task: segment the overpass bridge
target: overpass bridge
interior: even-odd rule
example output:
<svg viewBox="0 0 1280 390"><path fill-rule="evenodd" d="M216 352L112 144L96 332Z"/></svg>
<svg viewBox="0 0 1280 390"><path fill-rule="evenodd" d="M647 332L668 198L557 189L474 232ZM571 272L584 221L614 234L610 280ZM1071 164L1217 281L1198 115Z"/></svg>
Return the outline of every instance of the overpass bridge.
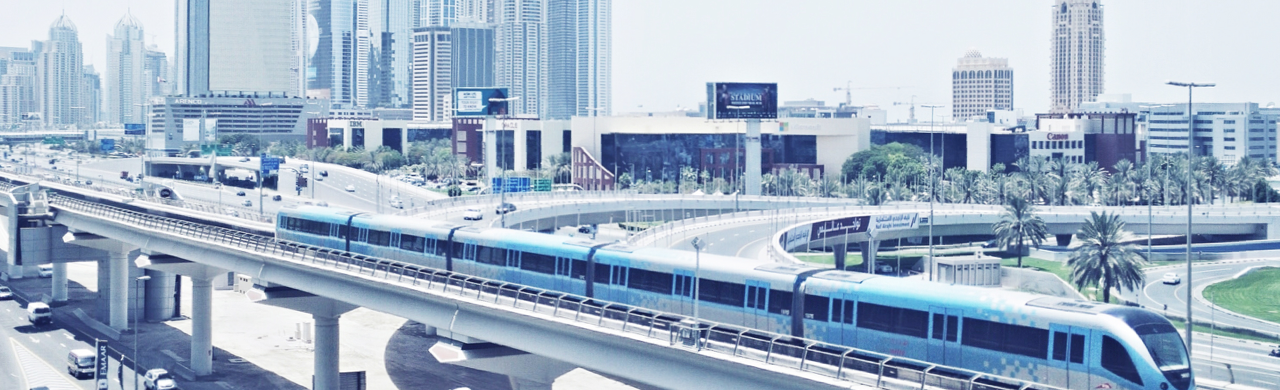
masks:
<svg viewBox="0 0 1280 390"><path fill-rule="evenodd" d="M4 185L11 195L3 207L10 218L10 237L17 237L13 222L41 220L70 229L60 240L105 253L109 285L102 292L110 297L109 327L118 331L126 329L130 257L142 268L184 275L193 278L192 370L197 376L210 373L212 280L229 272L252 276L258 282L250 296L258 302L303 310L316 320L316 389L337 388L338 317L354 307L367 307L427 324L456 340L496 344L654 386L679 389L718 387L751 389L780 388L950 388L995 389L997 385L1041 389L1049 387L938 366L910 360L685 317L396 262L279 241L244 222L227 223L218 217L164 205L140 205L106 194L75 187L59 189L49 196L40 183ZM464 347L452 351L461 358L473 353ZM77 259L53 259L64 263Z"/></svg>

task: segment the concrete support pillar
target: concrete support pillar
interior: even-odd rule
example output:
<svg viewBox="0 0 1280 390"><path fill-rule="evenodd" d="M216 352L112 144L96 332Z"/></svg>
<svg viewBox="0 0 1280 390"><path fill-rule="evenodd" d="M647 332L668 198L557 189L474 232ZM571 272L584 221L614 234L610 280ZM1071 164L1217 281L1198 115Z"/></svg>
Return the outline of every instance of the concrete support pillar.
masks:
<svg viewBox="0 0 1280 390"><path fill-rule="evenodd" d="M66 302L68 299L68 291L67 293L68 281L66 268L66 263L54 263L52 271L51 292L52 302Z"/></svg>
<svg viewBox="0 0 1280 390"><path fill-rule="evenodd" d="M212 331L212 279L207 277L192 277L192 312L191 357L191 368L197 377L212 374L212 354L213 354L211 337Z"/></svg>
<svg viewBox="0 0 1280 390"><path fill-rule="evenodd" d="M1056 234L1055 237L1058 246L1065 247L1069 245L1073 236L1072 234Z"/></svg>
<svg viewBox="0 0 1280 390"><path fill-rule="evenodd" d="M746 119L745 149L744 186L746 195L760 195L762 178L761 169L761 144L760 119Z"/></svg>
<svg viewBox="0 0 1280 390"><path fill-rule="evenodd" d="M107 292L109 304L108 326L117 330L124 330L128 328L128 309L129 303L128 299L129 291L129 268L127 251L111 251L107 262L108 270L109 288Z"/></svg>
<svg viewBox="0 0 1280 390"><path fill-rule="evenodd" d="M876 269L874 268L876 256L878 252L879 240L870 239L870 240L860 243L860 249L864 264L864 272L874 274Z"/></svg>
<svg viewBox="0 0 1280 390"><path fill-rule="evenodd" d="M847 249L847 244L841 243L833 246L834 252L833 251L834 257L835 268L839 270L845 270L846 265Z"/></svg>
<svg viewBox="0 0 1280 390"><path fill-rule="evenodd" d="M544 383L529 379L512 376L508 376L512 390L551 390L552 386L551 383Z"/></svg>
<svg viewBox="0 0 1280 390"><path fill-rule="evenodd" d="M145 321L152 322L163 321L174 317L176 305L176 285L174 275L170 273L152 269L147 269L144 273L152 278L145 283L145 304L142 315Z"/></svg>
<svg viewBox="0 0 1280 390"><path fill-rule="evenodd" d="M313 314L313 318L315 322L314 377L314 390L338 390L340 369L339 364L339 315Z"/></svg>

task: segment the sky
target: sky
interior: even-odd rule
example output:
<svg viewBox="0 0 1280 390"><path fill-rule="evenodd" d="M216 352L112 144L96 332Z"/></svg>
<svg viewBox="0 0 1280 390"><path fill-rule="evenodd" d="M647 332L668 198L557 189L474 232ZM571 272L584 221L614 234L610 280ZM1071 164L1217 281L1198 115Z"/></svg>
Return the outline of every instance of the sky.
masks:
<svg viewBox="0 0 1280 390"><path fill-rule="evenodd" d="M1050 0L613 0L613 109L614 113L692 108L705 99L706 81L778 82L780 101L814 98L832 105L845 101L845 93L832 88L853 85L852 101L857 105L876 105L889 110L890 119L905 119L908 106L893 103L950 104L950 70L970 47L986 56L1007 58L1015 73L1014 105L1028 115L1049 110ZM1266 103L1280 101L1280 51L1274 44L1280 0L1102 0L1106 33L1105 92L1131 94L1134 101L1165 103L1186 101L1186 90L1164 85L1166 80L1216 82L1219 87L1196 90L1196 101ZM49 25L64 11L78 27L87 63L104 72L106 37L127 11L142 21L149 41L173 56L173 0L0 0L0 46L29 47L32 40L47 39ZM916 117L926 120L927 110L920 109Z"/></svg>

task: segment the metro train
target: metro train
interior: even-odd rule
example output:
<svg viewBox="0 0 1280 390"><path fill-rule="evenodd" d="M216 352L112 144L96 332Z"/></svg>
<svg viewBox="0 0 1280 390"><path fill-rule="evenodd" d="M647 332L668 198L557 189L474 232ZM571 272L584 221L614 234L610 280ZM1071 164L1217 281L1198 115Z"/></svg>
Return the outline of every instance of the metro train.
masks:
<svg viewBox="0 0 1280 390"><path fill-rule="evenodd" d="M1072 389L1194 389L1194 379L1183 339L1167 319L1144 309L985 288L961 286L725 256L700 254L698 295L700 318L981 372ZM280 211L276 226L277 238L482 277L684 315L694 312L695 252L643 247L507 229L471 227L440 221L345 211L326 207L299 206Z"/></svg>

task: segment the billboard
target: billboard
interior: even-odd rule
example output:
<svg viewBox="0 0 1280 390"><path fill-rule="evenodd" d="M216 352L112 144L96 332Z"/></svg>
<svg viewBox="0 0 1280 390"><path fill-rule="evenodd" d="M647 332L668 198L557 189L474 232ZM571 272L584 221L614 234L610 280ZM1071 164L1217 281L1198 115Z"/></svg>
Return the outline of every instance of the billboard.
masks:
<svg viewBox="0 0 1280 390"><path fill-rule="evenodd" d="M870 230L874 232L888 231L907 230L918 228L919 220L917 213L904 213L902 214L889 214L872 216L872 224Z"/></svg>
<svg viewBox="0 0 1280 390"><path fill-rule="evenodd" d="M507 115L507 101L494 102L490 99L506 99L508 91L506 88L456 88L454 92L454 117L481 117L491 115Z"/></svg>
<svg viewBox="0 0 1280 390"><path fill-rule="evenodd" d="M856 216L818 222L812 224L809 238L811 241L824 239L824 238L841 236L849 234L866 232L870 226L870 216Z"/></svg>
<svg viewBox="0 0 1280 390"><path fill-rule="evenodd" d="M201 119L183 119L182 135L183 141L201 141ZM213 141L216 133L216 129L217 119L211 118L207 118L203 120L204 122L204 132L205 136L203 141Z"/></svg>
<svg viewBox="0 0 1280 390"><path fill-rule="evenodd" d="M708 82L707 87L707 119L777 119L777 83L728 83Z"/></svg>
<svg viewBox="0 0 1280 390"><path fill-rule="evenodd" d="M107 153L115 150L115 139L109 139L103 138L105 139L100 140L100 149L103 153Z"/></svg>

